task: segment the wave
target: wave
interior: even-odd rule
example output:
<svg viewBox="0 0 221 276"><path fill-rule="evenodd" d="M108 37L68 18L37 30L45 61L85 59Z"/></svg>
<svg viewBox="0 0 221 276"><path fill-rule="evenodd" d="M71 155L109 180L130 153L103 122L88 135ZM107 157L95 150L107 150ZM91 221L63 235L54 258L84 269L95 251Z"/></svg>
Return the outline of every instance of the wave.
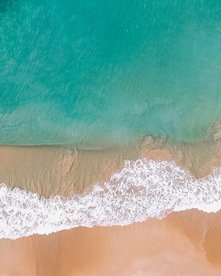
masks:
<svg viewBox="0 0 221 276"><path fill-rule="evenodd" d="M173 162L164 161L160 162L149 160L144 158L133 161L125 161L122 169L113 174L109 181L104 183L97 183L91 190L80 195L73 194L66 198L61 196L52 196L48 198L41 197L37 194L16 188L9 188L4 184L0 184L0 238L7 238L14 239L35 234L47 234L80 226L88 227L99 226L127 225L136 222L141 222L151 218L162 219L171 213L194 208L207 212L218 212L221 208L221 168L215 169L211 175L200 179L193 178L191 174L180 168Z"/></svg>

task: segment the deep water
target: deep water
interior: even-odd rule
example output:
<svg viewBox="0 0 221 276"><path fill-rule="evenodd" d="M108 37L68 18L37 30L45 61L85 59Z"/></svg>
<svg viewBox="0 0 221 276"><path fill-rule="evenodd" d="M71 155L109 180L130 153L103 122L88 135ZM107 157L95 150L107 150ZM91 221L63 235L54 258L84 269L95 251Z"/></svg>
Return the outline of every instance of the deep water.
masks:
<svg viewBox="0 0 221 276"><path fill-rule="evenodd" d="M211 124L221 116L221 1L199 0L170 1L118 0L105 1L91 0L80 1L72 0L11 0L0 1L0 144L70 144L80 146L98 147L103 145L124 144L147 135L164 135L175 140L195 141L203 138Z"/></svg>

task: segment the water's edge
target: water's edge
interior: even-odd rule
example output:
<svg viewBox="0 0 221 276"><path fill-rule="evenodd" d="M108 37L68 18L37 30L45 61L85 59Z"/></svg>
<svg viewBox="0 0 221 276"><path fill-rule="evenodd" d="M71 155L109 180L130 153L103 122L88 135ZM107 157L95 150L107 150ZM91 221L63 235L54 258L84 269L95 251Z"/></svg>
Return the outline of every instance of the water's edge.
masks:
<svg viewBox="0 0 221 276"><path fill-rule="evenodd" d="M91 190L82 194L73 194L68 197L58 196L52 196L49 198L41 197L37 194L16 188L12 189L5 184L1 184L0 191L0 238L7 238L14 239L35 234L48 234L50 233L81 226L87 227L100 226L127 225L136 222L141 222L153 218L162 219L171 213L191 209L197 209L206 212L218 212L221 208L221 168L215 169L212 174L202 178L196 179L188 172L176 165L175 161L154 161L143 158L135 161L125 161L122 169L116 172L111 176L110 180L103 183L96 183Z"/></svg>

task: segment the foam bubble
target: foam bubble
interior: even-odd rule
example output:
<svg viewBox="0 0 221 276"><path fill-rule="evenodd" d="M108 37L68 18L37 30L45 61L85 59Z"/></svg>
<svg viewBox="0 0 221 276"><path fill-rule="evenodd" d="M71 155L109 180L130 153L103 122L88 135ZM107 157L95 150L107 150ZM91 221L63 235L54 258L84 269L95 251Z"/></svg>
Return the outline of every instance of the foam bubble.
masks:
<svg viewBox="0 0 221 276"><path fill-rule="evenodd" d="M5 184L1 184L0 189L0 238L9 238L13 239L34 234L47 234L61 230L80 226L91 227L97 225L101 226L124 225L153 218L161 219L170 213L173 212L195 208L207 212L215 212L221 209L221 168L217 169L209 176L199 179L195 179L187 172L179 167L173 162L162 161L162 162L151 161L144 158L134 161L125 161L123 169L113 174L110 180L104 183L97 183L90 192L85 193L81 195L72 195L67 198L59 196L51 197L47 199L36 194L15 188L14 189L8 188Z"/></svg>

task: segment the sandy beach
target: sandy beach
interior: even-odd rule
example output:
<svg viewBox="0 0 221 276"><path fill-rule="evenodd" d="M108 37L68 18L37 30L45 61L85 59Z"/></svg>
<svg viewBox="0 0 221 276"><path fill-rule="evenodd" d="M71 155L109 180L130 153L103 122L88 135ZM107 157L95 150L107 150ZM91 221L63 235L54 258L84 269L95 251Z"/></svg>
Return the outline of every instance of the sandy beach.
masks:
<svg viewBox="0 0 221 276"><path fill-rule="evenodd" d="M208 214L201 212L192 210L187 212L173 213L163 220L152 220L142 223L138 223L122 227L109 227L77 228L48 235L36 236L14 240L0 240L0 275L27 276L37 275L42 276L66 276L85 275L89 276L94 275L120 276L149 275L220 275L221 271L221 240L220 236L221 230L221 213L213 214Z"/></svg>
<svg viewBox="0 0 221 276"><path fill-rule="evenodd" d="M212 139L196 143L176 143L160 138L147 137L134 144L130 144L124 147L119 147L104 149L79 149L66 146L0 146L0 182L5 184L9 187L15 187L36 193L48 197L52 195L62 195L67 196L71 193L81 193L91 188L94 184L108 181L113 173L121 169L125 160L136 160L143 157L150 160L161 161L175 161L178 166L191 173L196 179L207 175L211 173L213 169L221 165L221 144L219 140Z"/></svg>
<svg viewBox="0 0 221 276"><path fill-rule="evenodd" d="M185 275L221 275L221 241L220 237L221 229L221 212L209 214L194 210L171 214L162 220L151 219L145 222L122 226L83 228L81 227L63 231L48 235L36 235L14 240L0 239L0 275L26 276L37 275L41 276L95 275ZM121 167L125 159L134 160L141 157L157 161L165 160L169 161L173 160L184 169L191 172L194 177L202 177L210 174L213 168L220 166L221 154L221 149L219 141L213 142L204 142L196 144L172 144L162 139L148 137L137 144L122 149L94 150L79 150L66 147L14 147L0 146L0 173L1 181L12 187L18 187L48 197L52 195L68 195L73 192L80 193L89 189L97 182L101 183L109 179L113 173Z"/></svg>
<svg viewBox="0 0 221 276"><path fill-rule="evenodd" d="M0 276L214 276L221 275L221 67L221 2L207 0L197 1L100 1L96 0L76 1L50 1L0 0L0 55L1 59L0 82Z"/></svg>
<svg viewBox="0 0 221 276"><path fill-rule="evenodd" d="M82 150L78 150L74 148L62 146L43 146L35 147L27 146L25 147L21 146L17 147L9 146L0 146L0 182L5 184L9 187L15 187L37 193L46 197L53 195L63 195L67 196L70 192L80 193L86 190L95 184L96 182L103 181L110 178L111 174L119 168L123 162L124 159L136 159L138 156L138 151L135 145L130 147L110 149Z"/></svg>

